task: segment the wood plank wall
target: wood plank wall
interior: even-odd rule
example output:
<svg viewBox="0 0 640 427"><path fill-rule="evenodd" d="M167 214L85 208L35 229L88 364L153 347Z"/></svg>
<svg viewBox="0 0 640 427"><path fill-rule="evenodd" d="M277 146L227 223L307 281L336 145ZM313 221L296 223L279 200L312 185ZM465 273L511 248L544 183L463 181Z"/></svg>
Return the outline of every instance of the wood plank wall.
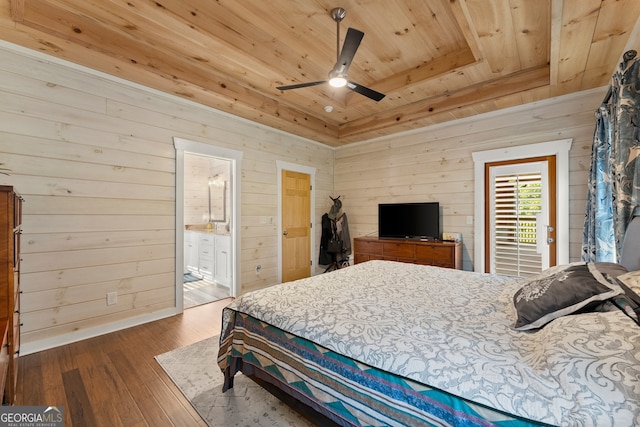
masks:
<svg viewBox="0 0 640 427"><path fill-rule="evenodd" d="M400 136L392 136L337 149L335 160L335 194L342 196L344 211L348 213L351 236L377 235L377 203L439 201L442 214L441 226L443 231L461 232L463 236L463 269L473 270L474 233L472 225L468 225L466 219L474 214L474 166L471 152L572 138L573 142L570 152L570 261L580 260L582 232L592 140L595 124L594 113L603 99L606 87L586 92L528 104L428 128Z"/></svg>
<svg viewBox="0 0 640 427"><path fill-rule="evenodd" d="M377 231L377 202L439 200L443 209L443 230L463 232L465 270L473 269L473 226L466 224L466 216L473 216L473 151L568 138L574 139L570 155L570 259L579 259L585 196L595 110L604 96L605 89L530 104L405 134L333 149L160 94L92 74L0 44L0 168L9 168L9 176L0 174L0 184L15 185L26 197L23 242L23 342L27 344L58 336L65 339L79 331L100 327L174 306L174 238L175 156L171 138L175 136L242 151L241 291L272 285L277 279L277 226L259 223L262 216L277 217L276 159L316 168L316 223L330 206L328 195L342 195L352 237L373 234ZM106 307L106 291L119 290L119 305ZM260 276L255 275L255 264L262 264ZM316 243L321 229L316 227Z"/></svg>
<svg viewBox="0 0 640 427"><path fill-rule="evenodd" d="M333 187L333 149L171 97L104 77L4 43L0 47L0 166L7 169L9 175L0 174L0 184L14 185L25 197L22 275L22 342L26 347L59 337L62 342L89 330L151 314L174 307L175 155L172 137L178 137L242 151L240 291L267 286L277 282L277 245L276 224L260 224L260 216L277 217L277 160L316 168L317 224L325 210ZM118 290L119 304L106 306L106 293ZM263 266L259 277L255 273L256 264ZM321 227L316 228L318 242Z"/></svg>

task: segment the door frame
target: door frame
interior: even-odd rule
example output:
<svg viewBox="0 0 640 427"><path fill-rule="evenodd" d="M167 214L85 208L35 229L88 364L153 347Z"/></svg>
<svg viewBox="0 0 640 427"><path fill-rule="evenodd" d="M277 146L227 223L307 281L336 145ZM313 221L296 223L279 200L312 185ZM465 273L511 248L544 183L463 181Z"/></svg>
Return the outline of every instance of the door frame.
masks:
<svg viewBox="0 0 640 427"><path fill-rule="evenodd" d="M175 246L176 250L175 257L176 305L178 312L183 312L184 308L183 293L184 236L184 153L201 155L219 158L230 162L231 200L230 230L231 240L232 268L231 266L232 277L230 291L231 297L236 297L238 292L240 245L239 235L241 230L240 221L241 216L240 207L241 182L239 178L243 153L239 151L176 137L173 138L176 154L176 189L175 206L176 210L175 221Z"/></svg>
<svg viewBox="0 0 640 427"><path fill-rule="evenodd" d="M484 272L486 256L485 251L485 164L502 161L507 161L544 156L556 156L556 265L567 264L569 260L569 152L573 139L564 139L552 141L476 152L471 153L474 163L474 257L473 264L475 272Z"/></svg>
<svg viewBox="0 0 640 427"><path fill-rule="evenodd" d="M557 242L546 244L547 237L553 236L555 240L556 218L555 195L557 186L555 176L556 156L542 156L534 158L519 159L515 161L485 162L485 194L491 195L488 201L485 196L485 215L489 212L494 212L496 201L496 189L494 181L497 175L505 176L517 174L541 173L541 192L540 197L541 205L540 218L536 218L536 244L538 253L541 253L541 269L544 270L556 264L556 250ZM485 254L489 253L491 257L485 257L485 272L492 272L492 266L495 256L496 246L491 244L491 240L495 240L495 216L485 221L485 232L490 238L485 240ZM552 227L554 231L550 233L546 227ZM516 187L513 192L519 192Z"/></svg>
<svg viewBox="0 0 640 427"><path fill-rule="evenodd" d="M317 252L314 251L315 245L315 198L315 182L316 168L287 162L278 160L276 161L277 173L277 210L278 214L277 223L277 234L278 238L277 251L277 279L278 283L282 283L282 258L283 260L282 248L282 171L285 170L302 173L310 175L310 183L311 187L310 196L310 222L311 226L310 241L310 251L312 263L311 268L311 275L314 275L316 264L314 261L317 257Z"/></svg>

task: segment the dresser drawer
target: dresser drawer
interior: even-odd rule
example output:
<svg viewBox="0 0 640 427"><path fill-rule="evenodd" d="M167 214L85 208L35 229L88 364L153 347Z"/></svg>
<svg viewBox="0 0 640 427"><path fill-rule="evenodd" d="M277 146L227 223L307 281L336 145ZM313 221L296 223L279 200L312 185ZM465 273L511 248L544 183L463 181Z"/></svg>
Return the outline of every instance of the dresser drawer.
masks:
<svg viewBox="0 0 640 427"><path fill-rule="evenodd" d="M402 243L384 242L383 245L383 253L385 258L408 258L410 259L415 258L415 246Z"/></svg>
<svg viewBox="0 0 640 427"><path fill-rule="evenodd" d="M354 261L357 265L357 263L365 262L371 260L382 260L385 258L381 257L383 256L364 253L355 253L354 256Z"/></svg>
<svg viewBox="0 0 640 427"><path fill-rule="evenodd" d="M419 261L424 260L429 261L435 265L454 265L454 253L453 248L449 247L435 246L425 245L421 245L416 248L416 259Z"/></svg>
<svg viewBox="0 0 640 427"><path fill-rule="evenodd" d="M355 246L354 251L358 253L374 254L381 255L383 246L381 242L375 241L361 241L355 240Z"/></svg>
<svg viewBox="0 0 640 427"><path fill-rule="evenodd" d="M15 302L19 300L20 288L20 276L18 272L14 272L14 282L13 284L14 288L14 292L13 296Z"/></svg>
<svg viewBox="0 0 640 427"><path fill-rule="evenodd" d="M213 271L213 259L205 258L200 258L199 268L201 272L207 272L212 273Z"/></svg>
<svg viewBox="0 0 640 427"><path fill-rule="evenodd" d="M199 238L199 247L202 248L209 248L213 249L215 240L215 234L201 233L200 237Z"/></svg>
<svg viewBox="0 0 640 427"><path fill-rule="evenodd" d="M12 337L13 341L12 345L15 356L19 356L20 344L20 317L19 313L14 313Z"/></svg>

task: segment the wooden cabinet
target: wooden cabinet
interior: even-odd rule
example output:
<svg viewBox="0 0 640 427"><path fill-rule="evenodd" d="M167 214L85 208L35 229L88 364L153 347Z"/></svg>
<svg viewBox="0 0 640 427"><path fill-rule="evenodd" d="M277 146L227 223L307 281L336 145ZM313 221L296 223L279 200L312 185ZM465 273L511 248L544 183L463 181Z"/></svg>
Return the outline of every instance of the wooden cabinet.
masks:
<svg viewBox="0 0 640 427"><path fill-rule="evenodd" d="M214 256L215 270L215 274L214 278L216 282L224 286L229 287L231 286L231 257L230 253L231 245L231 239L229 235L215 235Z"/></svg>
<svg viewBox="0 0 640 427"><path fill-rule="evenodd" d="M231 238L229 235L224 235L207 232L189 231L185 231L185 254L184 267L185 273L191 273L201 278L216 282L224 286L230 287L231 283L231 258L230 254Z"/></svg>
<svg viewBox="0 0 640 427"><path fill-rule="evenodd" d="M198 273L198 233L191 231L184 231L184 274L193 273Z"/></svg>
<svg viewBox="0 0 640 427"><path fill-rule="evenodd" d="M358 263L370 260L388 260L436 266L449 268L462 269L462 245L458 242L424 241L393 239L380 239L376 237L360 237L354 239L354 262Z"/></svg>
<svg viewBox="0 0 640 427"><path fill-rule="evenodd" d="M17 382L19 350L20 346L20 250L20 239L22 216L22 198L9 186L0 186L0 316L0 320L6 321L6 353L8 358L3 403L14 404Z"/></svg>
<svg viewBox="0 0 640 427"><path fill-rule="evenodd" d="M199 255L199 264L198 262L200 276L206 279L212 281L214 278L215 273L214 264L215 235L210 233L198 233L199 235L198 251Z"/></svg>

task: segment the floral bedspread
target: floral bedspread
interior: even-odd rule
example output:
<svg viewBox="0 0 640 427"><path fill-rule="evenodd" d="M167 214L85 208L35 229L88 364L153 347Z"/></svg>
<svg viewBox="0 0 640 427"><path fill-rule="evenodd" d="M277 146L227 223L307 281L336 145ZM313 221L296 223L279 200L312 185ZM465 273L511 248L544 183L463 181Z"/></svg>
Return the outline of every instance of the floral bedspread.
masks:
<svg viewBox="0 0 640 427"><path fill-rule="evenodd" d="M520 280L508 277L386 261L370 261L332 272L249 293L237 299L230 307L363 363L436 387L460 397L529 419L556 425L612 426L640 425L640 328L619 311L573 315L555 320L537 332L519 332L512 329L515 319L512 299Z"/></svg>

